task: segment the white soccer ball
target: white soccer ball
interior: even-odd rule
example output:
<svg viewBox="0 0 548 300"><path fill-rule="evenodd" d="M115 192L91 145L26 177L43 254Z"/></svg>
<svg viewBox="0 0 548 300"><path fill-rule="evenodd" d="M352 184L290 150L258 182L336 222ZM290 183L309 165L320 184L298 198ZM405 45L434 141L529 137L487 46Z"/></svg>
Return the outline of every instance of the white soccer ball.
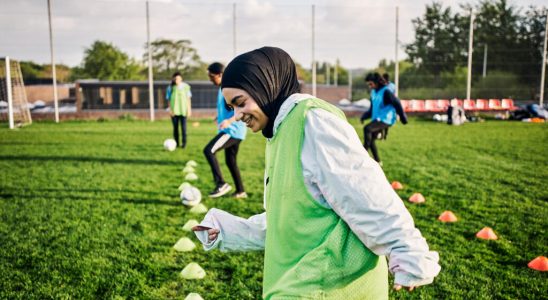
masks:
<svg viewBox="0 0 548 300"><path fill-rule="evenodd" d="M194 206L200 203L201 199L201 192L195 187L191 186L183 189L180 195L181 200L184 205L193 206Z"/></svg>
<svg viewBox="0 0 548 300"><path fill-rule="evenodd" d="M176 149L177 145L175 140L173 139L166 139L163 145L165 150L170 151L174 151Z"/></svg>

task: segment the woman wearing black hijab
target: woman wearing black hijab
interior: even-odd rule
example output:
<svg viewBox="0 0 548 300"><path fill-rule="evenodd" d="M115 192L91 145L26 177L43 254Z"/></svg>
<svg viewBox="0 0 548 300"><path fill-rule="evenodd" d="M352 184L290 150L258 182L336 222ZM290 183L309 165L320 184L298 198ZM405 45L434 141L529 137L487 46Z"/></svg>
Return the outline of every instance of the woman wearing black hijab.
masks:
<svg viewBox="0 0 548 300"><path fill-rule="evenodd" d="M266 154L264 213L244 219L214 208L209 211L200 225L193 228L206 250L218 248L222 251L241 250L265 250L263 289L263 299L388 299L387 265L384 256L388 256L390 261L388 268L395 276L395 290L405 287L410 290L417 286L431 283L440 270L437 253L429 250L425 240L414 226L412 218L399 197L392 189L378 164L368 156L352 126L347 123L342 112L326 102L308 95L298 93L299 85L294 64L289 55L279 48L265 47L237 56L226 68L222 82L222 91L228 106L235 110L236 119L244 121L254 132L261 131L267 139Z"/></svg>

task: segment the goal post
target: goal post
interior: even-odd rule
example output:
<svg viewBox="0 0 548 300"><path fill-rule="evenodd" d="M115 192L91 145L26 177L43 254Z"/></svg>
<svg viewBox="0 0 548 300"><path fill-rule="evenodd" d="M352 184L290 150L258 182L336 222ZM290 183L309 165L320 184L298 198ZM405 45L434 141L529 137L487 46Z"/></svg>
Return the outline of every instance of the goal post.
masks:
<svg viewBox="0 0 548 300"><path fill-rule="evenodd" d="M32 121L22 74L19 62L12 60L8 57L4 57L0 59L0 122L8 121L10 130L11 129L31 124Z"/></svg>

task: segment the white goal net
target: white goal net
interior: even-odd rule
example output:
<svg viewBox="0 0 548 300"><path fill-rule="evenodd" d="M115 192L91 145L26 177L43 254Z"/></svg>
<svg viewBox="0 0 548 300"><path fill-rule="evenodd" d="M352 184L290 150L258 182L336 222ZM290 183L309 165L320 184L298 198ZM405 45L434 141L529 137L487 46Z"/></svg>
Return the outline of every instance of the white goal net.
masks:
<svg viewBox="0 0 548 300"><path fill-rule="evenodd" d="M30 124L33 122L32 121L23 79L19 62L12 60L7 57L3 58L0 58L0 122L8 122L10 128L18 127Z"/></svg>

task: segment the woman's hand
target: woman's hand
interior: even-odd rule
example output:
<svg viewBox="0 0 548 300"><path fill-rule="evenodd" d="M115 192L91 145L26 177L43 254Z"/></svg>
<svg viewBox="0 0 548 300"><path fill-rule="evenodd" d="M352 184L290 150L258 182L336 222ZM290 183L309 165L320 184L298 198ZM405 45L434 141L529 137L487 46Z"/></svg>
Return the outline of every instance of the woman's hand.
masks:
<svg viewBox="0 0 548 300"><path fill-rule="evenodd" d="M229 127L231 123L229 120L225 120L223 121L219 124L219 128L222 130L223 129L225 129Z"/></svg>
<svg viewBox="0 0 548 300"><path fill-rule="evenodd" d="M396 284L394 286L394 290L398 291L402 289L403 288L409 291L410 292L414 290L415 288L415 286L410 286L408 287Z"/></svg>
<svg viewBox="0 0 548 300"><path fill-rule="evenodd" d="M196 226L192 227L193 232L194 231L202 231L207 230L208 234L208 238L210 242L215 241L217 238L220 231L217 229L201 226Z"/></svg>

